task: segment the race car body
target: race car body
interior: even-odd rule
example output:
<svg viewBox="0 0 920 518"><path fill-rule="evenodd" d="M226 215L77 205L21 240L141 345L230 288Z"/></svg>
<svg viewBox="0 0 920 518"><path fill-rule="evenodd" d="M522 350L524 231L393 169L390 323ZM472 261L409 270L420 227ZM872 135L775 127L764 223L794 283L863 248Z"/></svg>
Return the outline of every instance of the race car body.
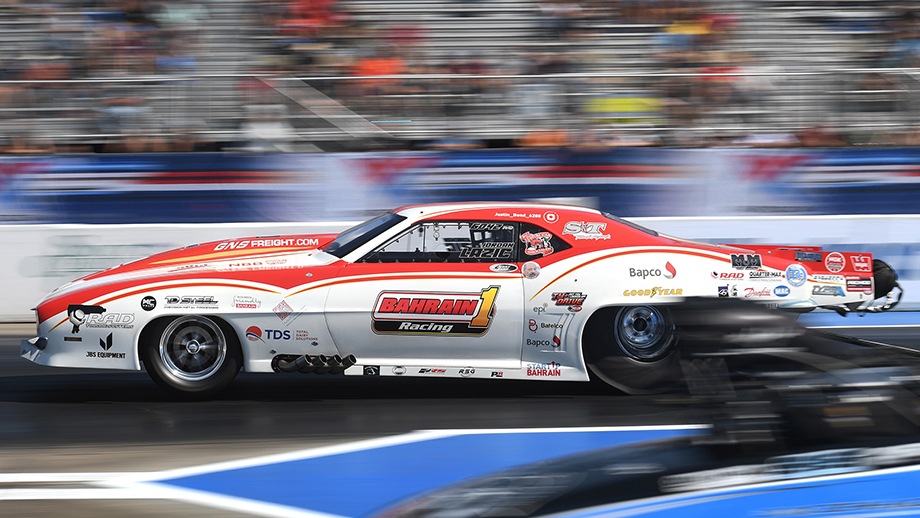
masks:
<svg viewBox="0 0 920 518"><path fill-rule="evenodd" d="M682 334L671 310L689 298L746 299L768 307L803 311L825 306L844 311L880 309L874 301L895 288L895 273L868 253L825 251L815 247L716 245L679 240L590 208L544 204L477 204L412 205L389 212L336 235L300 235L244 238L200 244L172 250L83 277L52 292L37 305L38 336L22 343L22 356L40 365L145 370L163 387L182 394L209 396L224 388L239 371L337 373L349 375L414 376L587 381L591 373L625 390L643 390L662 383L659 375L643 380L673 358Z"/></svg>

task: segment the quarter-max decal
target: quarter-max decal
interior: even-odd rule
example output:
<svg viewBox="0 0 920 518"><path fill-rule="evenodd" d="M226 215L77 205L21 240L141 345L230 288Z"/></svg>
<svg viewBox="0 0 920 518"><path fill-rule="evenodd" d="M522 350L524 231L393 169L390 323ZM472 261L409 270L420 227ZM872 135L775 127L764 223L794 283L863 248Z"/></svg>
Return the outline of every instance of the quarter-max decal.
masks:
<svg viewBox="0 0 920 518"><path fill-rule="evenodd" d="M494 304L499 291L499 286L492 286L477 293L384 291L379 294L375 304L372 320L372 326L375 333L382 334L437 334L482 335L489 329L494 315Z"/></svg>

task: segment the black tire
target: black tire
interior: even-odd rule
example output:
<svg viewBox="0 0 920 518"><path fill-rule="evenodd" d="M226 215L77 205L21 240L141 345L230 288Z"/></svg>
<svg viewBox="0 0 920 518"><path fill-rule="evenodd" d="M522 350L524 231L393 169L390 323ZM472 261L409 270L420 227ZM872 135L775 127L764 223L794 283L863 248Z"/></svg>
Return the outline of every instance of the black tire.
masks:
<svg viewBox="0 0 920 518"><path fill-rule="evenodd" d="M592 374L609 385L629 394L656 393L678 388L682 379L677 349L678 335L672 312L667 306L644 305L604 308L598 311L588 320L583 337L585 360Z"/></svg>
<svg viewBox="0 0 920 518"><path fill-rule="evenodd" d="M884 297L898 285L898 277L896 272L886 262L874 258L873 263L874 291L874 298L879 298Z"/></svg>
<svg viewBox="0 0 920 518"><path fill-rule="evenodd" d="M678 304L663 306L637 306L601 308L588 320L583 336L583 347L586 364L595 377L628 394L656 393L681 390L686 387L680 360L697 356L711 356L730 348L781 346L805 331L796 324L793 315L746 301L732 298L689 298ZM640 341L631 340L629 334L623 332L632 325L630 315L653 314L661 320L653 327L659 331L646 337L644 323L634 328Z"/></svg>
<svg viewBox="0 0 920 518"><path fill-rule="evenodd" d="M237 335L225 322L215 318L199 315L188 315L172 319L165 319L155 322L142 336L141 348L146 370L149 376L161 387L172 394L186 398L201 399L213 397L231 383L242 366L242 354Z"/></svg>

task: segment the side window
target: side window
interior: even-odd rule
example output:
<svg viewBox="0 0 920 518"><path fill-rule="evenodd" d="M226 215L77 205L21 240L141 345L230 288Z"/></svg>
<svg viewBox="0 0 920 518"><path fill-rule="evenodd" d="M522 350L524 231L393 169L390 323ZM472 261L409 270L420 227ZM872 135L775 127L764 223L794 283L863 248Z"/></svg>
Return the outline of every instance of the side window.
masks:
<svg viewBox="0 0 920 518"><path fill-rule="evenodd" d="M520 252L517 259L522 262L550 255L572 247L559 237L539 226L529 223L521 223L521 233L519 234Z"/></svg>
<svg viewBox="0 0 920 518"><path fill-rule="evenodd" d="M515 241L516 225L509 223L487 222L421 222L362 259L366 262L507 262L515 260L517 246Z"/></svg>

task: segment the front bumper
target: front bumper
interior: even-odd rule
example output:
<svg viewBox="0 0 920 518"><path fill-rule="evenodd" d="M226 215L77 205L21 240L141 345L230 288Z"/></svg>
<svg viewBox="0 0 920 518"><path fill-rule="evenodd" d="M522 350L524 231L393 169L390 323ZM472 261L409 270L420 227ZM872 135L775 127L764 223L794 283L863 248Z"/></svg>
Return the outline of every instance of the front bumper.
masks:
<svg viewBox="0 0 920 518"><path fill-rule="evenodd" d="M44 363L39 360L48 344L48 338L43 336L39 336L22 340L20 346L20 356L35 363Z"/></svg>

